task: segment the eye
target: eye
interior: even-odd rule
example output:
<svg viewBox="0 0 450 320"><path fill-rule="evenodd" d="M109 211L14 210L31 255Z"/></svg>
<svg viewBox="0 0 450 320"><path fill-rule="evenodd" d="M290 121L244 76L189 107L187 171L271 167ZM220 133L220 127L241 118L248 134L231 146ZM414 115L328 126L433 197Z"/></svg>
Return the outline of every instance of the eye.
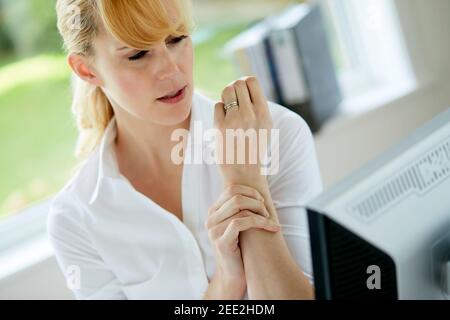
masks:
<svg viewBox="0 0 450 320"><path fill-rule="evenodd" d="M143 57L149 52L147 51L139 51L138 53L128 58L130 61L134 61L138 60Z"/></svg>
<svg viewBox="0 0 450 320"><path fill-rule="evenodd" d="M184 39L188 37L188 36L183 35L185 36L176 37L172 39L169 43L172 44L176 44L180 42Z"/></svg>

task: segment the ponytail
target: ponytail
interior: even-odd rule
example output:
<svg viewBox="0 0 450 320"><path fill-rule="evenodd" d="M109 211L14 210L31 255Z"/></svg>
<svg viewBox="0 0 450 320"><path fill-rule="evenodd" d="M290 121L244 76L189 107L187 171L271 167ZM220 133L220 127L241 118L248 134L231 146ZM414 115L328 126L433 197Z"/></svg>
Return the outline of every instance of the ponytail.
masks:
<svg viewBox="0 0 450 320"><path fill-rule="evenodd" d="M73 87L73 93L72 112L75 118L79 134L75 154L77 157L82 159L87 157L93 152L100 142L106 128L115 114L110 103L106 96L100 87L96 87L74 76Z"/></svg>

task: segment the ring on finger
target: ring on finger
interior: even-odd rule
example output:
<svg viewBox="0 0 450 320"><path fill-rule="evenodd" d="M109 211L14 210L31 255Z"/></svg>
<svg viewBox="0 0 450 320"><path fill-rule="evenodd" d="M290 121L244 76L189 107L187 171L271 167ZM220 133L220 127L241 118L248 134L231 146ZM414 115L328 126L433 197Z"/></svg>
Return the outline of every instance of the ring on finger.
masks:
<svg viewBox="0 0 450 320"><path fill-rule="evenodd" d="M237 101L233 101L233 102L226 104L224 107L225 112L234 107L238 107L239 105Z"/></svg>

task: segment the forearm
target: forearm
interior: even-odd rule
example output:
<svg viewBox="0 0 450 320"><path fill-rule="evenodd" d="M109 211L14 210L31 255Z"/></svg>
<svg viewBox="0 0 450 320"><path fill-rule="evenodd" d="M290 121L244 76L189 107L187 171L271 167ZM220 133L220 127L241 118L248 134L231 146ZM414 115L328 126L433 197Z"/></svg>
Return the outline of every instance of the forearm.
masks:
<svg viewBox="0 0 450 320"><path fill-rule="evenodd" d="M296 263L292 256L281 232L275 233L271 233L255 229L251 229L241 233L239 239L246 277L249 299L314 299L313 289L300 267ZM279 222L266 180L259 181L246 181L246 183L259 191L264 197L266 206L273 220Z"/></svg>
<svg viewBox="0 0 450 320"><path fill-rule="evenodd" d="M313 299L313 289L300 267L294 261L288 249L281 233L273 234L258 230L249 230L242 233L240 237L241 248L247 283L247 287L249 299L277 299L281 300L302 299Z"/></svg>
<svg viewBox="0 0 450 320"><path fill-rule="evenodd" d="M217 271L210 282L208 287L206 291L203 296L203 300L238 300L242 299L246 288L246 284L239 281L225 278L220 271Z"/></svg>

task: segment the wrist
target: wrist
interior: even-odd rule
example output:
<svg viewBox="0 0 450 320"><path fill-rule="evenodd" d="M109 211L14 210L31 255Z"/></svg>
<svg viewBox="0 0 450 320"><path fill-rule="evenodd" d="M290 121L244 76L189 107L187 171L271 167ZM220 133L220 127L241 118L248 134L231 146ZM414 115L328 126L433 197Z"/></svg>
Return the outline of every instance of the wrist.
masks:
<svg viewBox="0 0 450 320"><path fill-rule="evenodd" d="M249 179L241 177L228 177L224 178L224 186L225 188L232 185L245 185L255 189L261 194L264 199L267 211L269 212L270 216L269 218L274 222L279 223L279 222L275 207L273 203L267 178L265 175L261 175L260 178ZM242 233L247 233L252 230L247 230Z"/></svg>
<svg viewBox="0 0 450 320"><path fill-rule="evenodd" d="M269 190L267 178L267 176L258 174L251 177L246 177L242 175L228 175L223 177L224 186L227 187L231 185L243 185L251 187L261 192L262 191Z"/></svg>
<svg viewBox="0 0 450 320"><path fill-rule="evenodd" d="M242 299L245 292L247 286L245 277L241 277L237 278L233 276L230 276L223 272L219 269L216 273L215 277L217 277L217 282L218 282L222 298L222 299L227 300L237 300Z"/></svg>

